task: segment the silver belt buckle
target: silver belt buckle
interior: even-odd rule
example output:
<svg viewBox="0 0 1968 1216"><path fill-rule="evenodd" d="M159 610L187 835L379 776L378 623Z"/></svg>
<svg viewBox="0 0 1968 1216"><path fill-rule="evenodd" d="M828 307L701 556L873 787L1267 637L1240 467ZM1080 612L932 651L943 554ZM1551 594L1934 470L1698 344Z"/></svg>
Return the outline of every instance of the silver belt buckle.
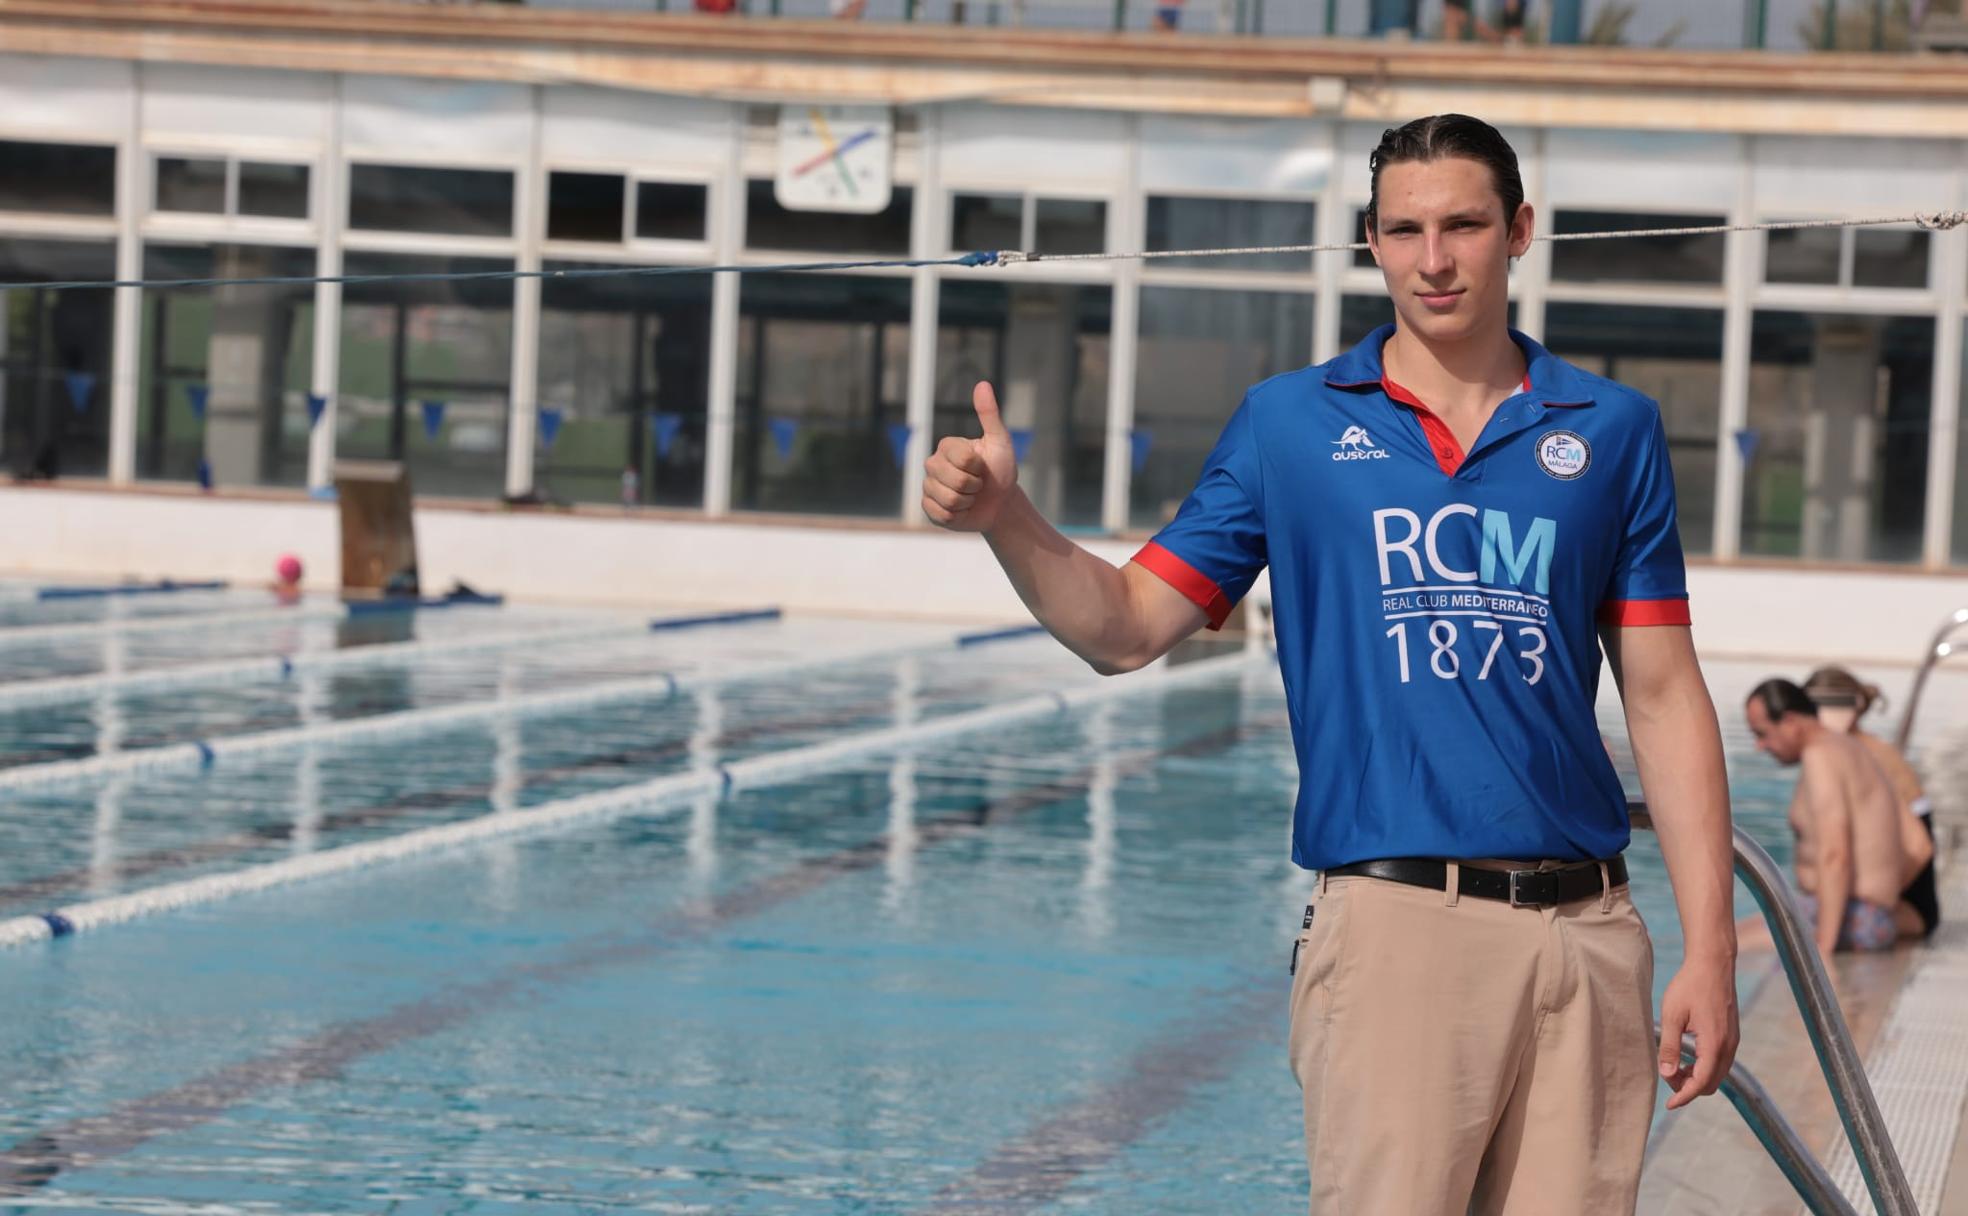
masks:
<svg viewBox="0 0 1968 1216"><path fill-rule="evenodd" d="M1513 870L1509 872L1509 903L1511 907L1537 908L1557 905L1557 872L1545 870ZM1530 892L1525 891L1526 880L1543 879L1542 889L1534 886Z"/></svg>

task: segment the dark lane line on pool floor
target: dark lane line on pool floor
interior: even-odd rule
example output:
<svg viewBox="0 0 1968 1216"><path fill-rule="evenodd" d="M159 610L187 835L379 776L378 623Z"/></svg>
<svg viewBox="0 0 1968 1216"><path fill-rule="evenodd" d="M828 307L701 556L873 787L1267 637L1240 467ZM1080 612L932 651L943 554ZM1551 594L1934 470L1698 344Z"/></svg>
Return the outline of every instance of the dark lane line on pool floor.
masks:
<svg viewBox="0 0 1968 1216"><path fill-rule="evenodd" d="M1208 1010L1165 1030L1128 1056L1114 1080L1032 1125L921 1209L923 1216L1016 1216L1050 1205L1081 1177L1107 1163L1153 1128L1160 1120L1185 1105L1198 1088L1227 1074L1243 1053L1261 1040L1265 1024L1281 1025L1285 1015L1285 986L1275 980L1251 987L1199 994Z"/></svg>
<svg viewBox="0 0 1968 1216"><path fill-rule="evenodd" d="M168 870L217 860L292 840L299 827L292 822L264 824L202 842L157 849L110 862L110 877L118 883ZM386 804L325 814L312 828L318 835L383 824L408 814L450 808L487 797L493 788L486 782L477 781L409 796ZM689 752L691 739L641 745L521 775L518 784L521 791L593 770L656 762ZM840 725L889 706L872 702L827 714L760 722L719 734L708 746L727 749L776 733ZM0 905L45 897L88 883L99 872L89 867L78 867L0 886Z"/></svg>
<svg viewBox="0 0 1968 1216"><path fill-rule="evenodd" d="M880 865L892 842L885 832L865 842L815 857L681 911L672 928L625 937L603 935L556 961L515 965L501 975L403 1004L375 1016L334 1024L286 1047L212 1071L171 1088L125 1102L102 1115L82 1117L25 1137L0 1153L0 1195L21 1195L48 1184L61 1173L85 1168L160 1137L202 1125L267 1090L332 1079L360 1059L439 1032L533 992L563 984L600 969L643 961L705 936L728 923L761 913L841 877ZM1097 762L1053 780L917 826L913 843L918 848L978 831L1023 813L1085 794L1101 771ZM1115 778L1139 774L1172 757L1207 753L1286 725L1283 716L1270 716L1204 733L1171 747L1127 753L1112 767Z"/></svg>

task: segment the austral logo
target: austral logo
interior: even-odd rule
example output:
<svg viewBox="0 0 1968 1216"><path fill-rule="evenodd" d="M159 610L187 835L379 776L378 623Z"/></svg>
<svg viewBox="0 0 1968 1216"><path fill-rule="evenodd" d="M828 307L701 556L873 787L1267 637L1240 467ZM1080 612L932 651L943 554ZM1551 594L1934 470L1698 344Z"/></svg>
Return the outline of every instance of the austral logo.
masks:
<svg viewBox="0 0 1968 1216"><path fill-rule="evenodd" d="M1332 460L1339 461L1389 458L1389 453L1375 446L1364 427L1356 425L1347 428L1333 445L1343 449L1332 454Z"/></svg>

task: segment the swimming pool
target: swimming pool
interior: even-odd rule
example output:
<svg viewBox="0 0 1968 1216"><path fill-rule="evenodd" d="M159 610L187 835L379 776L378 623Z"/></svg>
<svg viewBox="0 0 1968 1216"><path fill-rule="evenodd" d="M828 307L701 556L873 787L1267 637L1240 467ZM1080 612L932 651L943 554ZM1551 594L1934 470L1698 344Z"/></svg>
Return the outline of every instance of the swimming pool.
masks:
<svg viewBox="0 0 1968 1216"><path fill-rule="evenodd" d="M158 1212L643 1210L710 1213L1285 1212L1304 1202L1297 1094L1282 1057L1286 955L1309 882L1286 858L1293 763L1274 666L1259 660L1186 687L998 724L904 753L856 755L771 785L706 792L544 835L494 840L0 951L0 1207ZM0 779L52 762L78 766L0 790L0 920L587 795L1101 682L1043 638L957 648L942 626L798 619L649 634L633 623L477 609L416 615L392 644L493 638L468 651L398 649L366 664L159 690L99 681L76 699L0 718ZM1782 856L1784 780L1728 718L1738 819ZM1631 853L1637 899L1654 931L1664 986L1680 938L1657 849L1643 833ZM215 746L232 736L272 736L266 749L119 771L113 748ZM230 630L198 644L176 634L173 665L252 651ZM0 674L18 683L48 675L0 646ZM258 644L335 653L334 632ZM1601 718L1619 757L1623 731L1609 694ZM556 642L547 636L614 623L623 630ZM620 696L583 707L577 698L607 684Z"/></svg>

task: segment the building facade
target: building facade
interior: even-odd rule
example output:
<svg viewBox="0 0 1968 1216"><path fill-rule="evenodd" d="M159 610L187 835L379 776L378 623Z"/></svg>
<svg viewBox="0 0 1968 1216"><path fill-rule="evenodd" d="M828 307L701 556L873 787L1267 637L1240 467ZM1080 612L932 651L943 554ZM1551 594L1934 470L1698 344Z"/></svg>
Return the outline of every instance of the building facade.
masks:
<svg viewBox="0 0 1968 1216"><path fill-rule="evenodd" d="M214 490L323 491L339 458L397 458L430 500L550 499L672 518L811 519L917 527L920 465L937 436L971 428L970 386L993 380L1021 445L1022 479L1047 515L1069 531L1114 536L1151 530L1172 512L1246 385L1336 353L1393 314L1365 252L789 272L784 264L937 259L984 248L1079 254L1358 241L1370 150L1388 123L1444 107L1495 117L1518 150L1541 232L1576 233L1956 210L1968 195L1967 90L1914 102L1890 89L1826 110L1807 83L1694 82L1679 95L1583 93L1572 76L1498 83L1475 54L1420 60L1376 95L1363 79L1301 71L1294 104L1233 94L1203 105L1173 67L1129 104L1082 78L1079 97L1023 85L1015 98L954 96L955 75L870 87L885 33L867 30L861 49L810 51L802 78L772 49L698 52L696 73L659 71L678 19L646 18L653 77L625 85L569 79L525 58L554 38L522 30L481 56L461 29L438 59L373 54L378 71L350 71L348 38L305 14L286 31L301 53L216 51L223 37L126 38L113 26L58 43L33 40L30 23L0 21L0 281L337 277L348 281L128 290L37 288L0 292L0 466L66 483L208 482ZM1968 471L1960 452L1968 235L1901 225L1539 243L1512 273L1514 324L1567 358L1656 396L1667 420L1688 552L1720 562L1756 558L1944 569L1968 565ZM793 123L834 102L882 116L887 199L877 210L803 210L774 189ZM713 67L738 80L780 72L748 89L702 83Z"/></svg>

